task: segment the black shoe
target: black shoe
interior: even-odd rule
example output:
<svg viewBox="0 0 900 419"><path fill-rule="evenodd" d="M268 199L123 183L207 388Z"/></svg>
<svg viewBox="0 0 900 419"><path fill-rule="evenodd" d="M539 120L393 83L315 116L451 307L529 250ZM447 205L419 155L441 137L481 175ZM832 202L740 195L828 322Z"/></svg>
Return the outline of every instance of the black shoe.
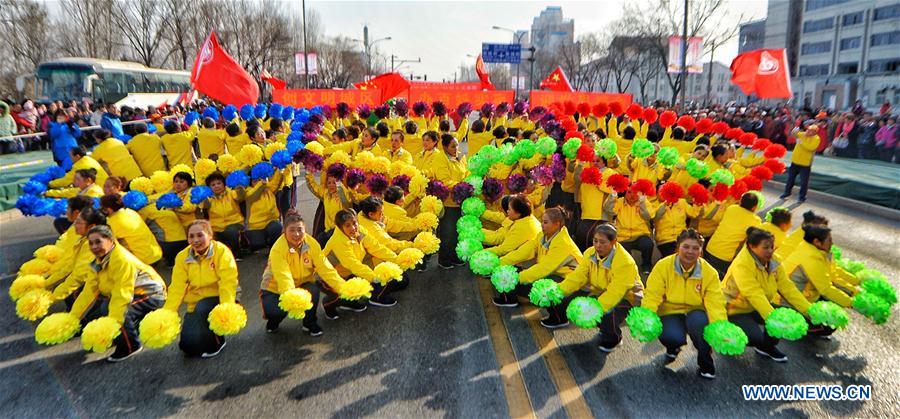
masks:
<svg viewBox="0 0 900 419"><path fill-rule="evenodd" d="M331 320L335 320L339 319L339 315L336 308L332 307L333 308L327 308L324 310L324 314L327 319Z"/></svg>
<svg viewBox="0 0 900 419"><path fill-rule="evenodd" d="M368 306L364 304L357 301L341 301L337 303L337 310L343 310L355 312L365 312Z"/></svg>
<svg viewBox="0 0 900 419"><path fill-rule="evenodd" d="M667 349L665 354L666 358L672 360L676 359L681 350L680 348L676 348L672 349Z"/></svg>
<svg viewBox="0 0 900 419"><path fill-rule="evenodd" d="M121 353L117 350L112 354L106 358L106 361L113 363L121 362L137 354L143 350L142 346L130 352L124 351Z"/></svg>
<svg viewBox="0 0 900 419"><path fill-rule="evenodd" d="M506 308L516 307L519 305L518 301L513 298L511 302L502 296L497 296L492 299L494 305L500 307L508 307Z"/></svg>
<svg viewBox="0 0 900 419"><path fill-rule="evenodd" d="M700 367L698 371L698 375L703 378L707 379L711 379L710 380L715 378L715 369L712 365L708 367Z"/></svg>
<svg viewBox="0 0 900 419"><path fill-rule="evenodd" d="M561 328L565 327L569 325L569 321L567 319L555 320L554 319L555 316L550 316L541 320L540 323L543 327L550 329L554 329Z"/></svg>
<svg viewBox="0 0 900 419"><path fill-rule="evenodd" d="M427 270L427 265L424 263L420 263L415 269L416 272L426 272Z"/></svg>
<svg viewBox="0 0 900 419"><path fill-rule="evenodd" d="M278 332L279 328L276 326L274 327L266 326L266 332L270 334L274 334Z"/></svg>
<svg viewBox="0 0 900 419"><path fill-rule="evenodd" d="M391 307L397 305L397 300L388 296L384 296L379 298L374 297L369 299L368 304L379 307Z"/></svg>
<svg viewBox="0 0 900 419"><path fill-rule="evenodd" d="M773 347L772 349L766 351L758 348L754 348L756 353L762 356L767 357L778 363L784 363L788 362L788 357L777 349Z"/></svg>
<svg viewBox="0 0 900 419"><path fill-rule="evenodd" d="M779 196L780 197L778 198L783 200L791 196L789 195L791 194L781 194L783 195Z"/></svg>
<svg viewBox="0 0 900 419"><path fill-rule="evenodd" d="M798 199L798 203L802 203L806 202L807 199L805 197L803 198Z"/></svg>
<svg viewBox="0 0 900 419"><path fill-rule="evenodd" d="M305 331L312 337L318 337L322 335L323 335L323 331L321 327L316 323L314 323L307 326L308 325L303 325L302 328Z"/></svg>
<svg viewBox="0 0 900 419"><path fill-rule="evenodd" d="M598 347L599 350L606 353L610 353L615 349L617 345L610 347L603 344L599 344Z"/></svg>
<svg viewBox="0 0 900 419"><path fill-rule="evenodd" d="M211 358L215 357L219 355L226 345L226 342L223 342L221 346L213 352L206 352L202 354L201 353L201 358Z"/></svg>

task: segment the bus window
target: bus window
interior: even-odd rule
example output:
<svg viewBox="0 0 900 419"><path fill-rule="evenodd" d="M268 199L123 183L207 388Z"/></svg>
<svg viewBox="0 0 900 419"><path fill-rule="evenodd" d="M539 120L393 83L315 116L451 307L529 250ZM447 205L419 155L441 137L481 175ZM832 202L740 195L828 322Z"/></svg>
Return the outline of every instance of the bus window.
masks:
<svg viewBox="0 0 900 419"><path fill-rule="evenodd" d="M89 94L84 91L84 82L87 76L93 72L86 69L74 68L45 68L38 68L37 77L40 81L42 99L47 100L80 100Z"/></svg>

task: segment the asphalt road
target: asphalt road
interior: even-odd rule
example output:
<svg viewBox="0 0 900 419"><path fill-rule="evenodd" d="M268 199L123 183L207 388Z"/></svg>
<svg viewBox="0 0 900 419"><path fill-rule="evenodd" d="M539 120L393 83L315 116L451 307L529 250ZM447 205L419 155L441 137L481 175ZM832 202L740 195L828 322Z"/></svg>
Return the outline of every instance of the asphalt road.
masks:
<svg viewBox="0 0 900 419"><path fill-rule="evenodd" d="M257 293L266 255L253 255L240 263L243 302L249 314L248 328L231 339L220 357L206 360L183 358L176 345L160 350L147 350L123 364L106 364L100 355L84 353L77 339L52 348L34 344L32 324L18 319L7 293L12 273L38 247L55 239L49 218L16 218L0 223L0 272L4 273L0 301L0 410L7 417L298 417L501 417L534 415L538 417L754 417L771 416L822 417L826 416L897 417L900 412L900 345L897 314L885 326L875 326L857 314L851 314L852 323L831 341L805 340L780 344L791 362L777 365L748 351L740 357L717 357L717 380L708 381L696 378L694 350L688 346L676 362L665 365L659 343L642 345L629 336L608 356L597 350L593 331L571 327L550 333L536 324L541 315L531 306L502 311L489 304L489 286L463 267L449 272L432 268L414 276L410 287L398 295L400 302L395 308L371 308L360 314L343 314L335 322L319 317L326 334L315 339L301 332L300 321L286 320L278 334L265 334ZM797 210L814 209L830 217L835 239L849 257L862 260L886 273L896 287L900 264L900 224L861 214L812 199ZM744 402L740 391L743 384L871 384L872 401L834 401ZM313 202L305 195L300 206L306 218L312 220ZM775 194L767 193L771 204Z"/></svg>

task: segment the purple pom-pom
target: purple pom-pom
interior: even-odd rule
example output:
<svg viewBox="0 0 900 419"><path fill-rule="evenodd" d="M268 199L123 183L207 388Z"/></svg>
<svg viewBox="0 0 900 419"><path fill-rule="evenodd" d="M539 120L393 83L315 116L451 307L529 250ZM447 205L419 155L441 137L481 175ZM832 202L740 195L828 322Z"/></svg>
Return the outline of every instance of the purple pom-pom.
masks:
<svg viewBox="0 0 900 419"><path fill-rule="evenodd" d="M389 185L387 178L383 175L379 173L374 173L366 182L366 186L369 191L372 195L382 195Z"/></svg>
<svg viewBox="0 0 900 419"><path fill-rule="evenodd" d="M336 111L339 118L345 118L350 115L351 111L351 109L350 105L344 102L341 102L336 105Z"/></svg>
<svg viewBox="0 0 900 419"><path fill-rule="evenodd" d="M453 186L452 193L452 198L457 204L461 204L464 200L474 195L474 186L466 182L461 182Z"/></svg>
<svg viewBox="0 0 900 419"><path fill-rule="evenodd" d="M441 200L445 200L450 195L450 191L441 181L435 180L430 180L426 188L426 194L434 196Z"/></svg>
<svg viewBox="0 0 900 419"><path fill-rule="evenodd" d="M457 110L457 115L463 118L467 117L472 111L473 110L473 106L471 103L467 102L463 102L458 105Z"/></svg>
<svg viewBox="0 0 900 419"><path fill-rule="evenodd" d="M309 122L311 122L316 125L319 126L323 125L324 121L324 117L320 114L314 114L309 117Z"/></svg>
<svg viewBox="0 0 900 419"><path fill-rule="evenodd" d="M348 171L345 178L345 183L349 188L354 189L359 185L365 182L366 178L365 172L361 169L357 168L353 168Z"/></svg>
<svg viewBox="0 0 900 419"><path fill-rule="evenodd" d="M525 191L528 181L528 180L525 176L521 174L516 173L509 176L507 180L507 187L510 193L515 194L520 193Z"/></svg>
<svg viewBox="0 0 900 419"><path fill-rule="evenodd" d="M396 114L402 117L406 117L409 111L409 107L408 103L404 100L398 100L394 102L394 110Z"/></svg>
<svg viewBox="0 0 900 419"><path fill-rule="evenodd" d="M554 182L553 173L551 167L544 165L540 165L533 168L530 173L532 178L542 185L546 186Z"/></svg>
<svg viewBox="0 0 900 419"><path fill-rule="evenodd" d="M493 104L491 103L485 103L481 106L480 111L481 117L485 118L489 118L493 115L495 108Z"/></svg>
<svg viewBox="0 0 900 419"><path fill-rule="evenodd" d="M566 176L566 167L564 158L561 154L555 153L552 158L551 169L553 179L558 182L562 182Z"/></svg>
<svg viewBox="0 0 900 419"><path fill-rule="evenodd" d="M324 157L321 156L315 153L309 152L306 149L297 154L302 154L302 162L307 171L312 172L318 172L322 170L324 163Z"/></svg>
<svg viewBox="0 0 900 419"><path fill-rule="evenodd" d="M447 108L445 104L440 101L436 101L432 103L432 111L435 116L441 117L446 115L447 113Z"/></svg>
<svg viewBox="0 0 900 419"><path fill-rule="evenodd" d="M304 144L308 144L314 141L315 141L318 136L319 135L315 132L304 132L302 140Z"/></svg>
<svg viewBox="0 0 900 419"><path fill-rule="evenodd" d="M320 126L311 120L301 125L301 130L304 134L311 133L317 134L319 131Z"/></svg>
<svg viewBox="0 0 900 419"><path fill-rule="evenodd" d="M513 113L517 115L522 115L526 113L528 111L529 107L529 102L525 101L520 101L515 103L513 107Z"/></svg>
<svg viewBox="0 0 900 419"><path fill-rule="evenodd" d="M418 101L414 103L412 108L415 115L420 117L425 116L426 113L430 111L430 107L426 102L422 101Z"/></svg>
<svg viewBox="0 0 900 419"><path fill-rule="evenodd" d="M502 196L503 192L503 187L502 183L499 179L493 178L485 178L483 182L482 189L482 194L487 202L494 202Z"/></svg>
<svg viewBox="0 0 900 419"><path fill-rule="evenodd" d="M380 119L384 119L388 117L390 113L390 109L388 105L382 105L377 107L376 107L373 112L374 112L375 116Z"/></svg>
<svg viewBox="0 0 900 419"><path fill-rule="evenodd" d="M333 109L330 105L326 104L321 106L321 113L325 118L330 119L332 118L334 110Z"/></svg>
<svg viewBox="0 0 900 419"><path fill-rule="evenodd" d="M397 186L404 190L405 194L409 192L409 185L411 180L409 176L405 175L399 175L394 177L391 183L393 186Z"/></svg>
<svg viewBox="0 0 900 419"><path fill-rule="evenodd" d="M510 110L510 106L508 102L502 102L496 107L495 112L499 115L497 116L502 116L508 114Z"/></svg>
<svg viewBox="0 0 900 419"><path fill-rule="evenodd" d="M371 112L371 107L367 104L364 103L359 105L358 104L357 111L358 114L361 119L366 119L370 116Z"/></svg>
<svg viewBox="0 0 900 419"><path fill-rule="evenodd" d="M326 176L335 179L339 181L343 179L347 171L347 167L342 163L333 163L327 168L326 172Z"/></svg>
<svg viewBox="0 0 900 419"><path fill-rule="evenodd" d="M529 113L529 119L533 121L536 121L542 118L546 112L546 108L542 106L539 106L532 108Z"/></svg>

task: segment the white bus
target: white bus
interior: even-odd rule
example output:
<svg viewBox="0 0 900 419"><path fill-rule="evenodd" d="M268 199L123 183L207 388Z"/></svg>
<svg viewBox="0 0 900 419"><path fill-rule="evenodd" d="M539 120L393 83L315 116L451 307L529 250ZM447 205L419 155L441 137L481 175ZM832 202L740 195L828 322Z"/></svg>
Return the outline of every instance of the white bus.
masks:
<svg viewBox="0 0 900 419"><path fill-rule="evenodd" d="M67 57L41 63L36 70L35 79L35 89L36 97L40 102L56 101L87 100L93 103L100 103L135 106L158 106L164 103L173 103L190 91L190 72L149 68L139 63L76 57Z"/></svg>

